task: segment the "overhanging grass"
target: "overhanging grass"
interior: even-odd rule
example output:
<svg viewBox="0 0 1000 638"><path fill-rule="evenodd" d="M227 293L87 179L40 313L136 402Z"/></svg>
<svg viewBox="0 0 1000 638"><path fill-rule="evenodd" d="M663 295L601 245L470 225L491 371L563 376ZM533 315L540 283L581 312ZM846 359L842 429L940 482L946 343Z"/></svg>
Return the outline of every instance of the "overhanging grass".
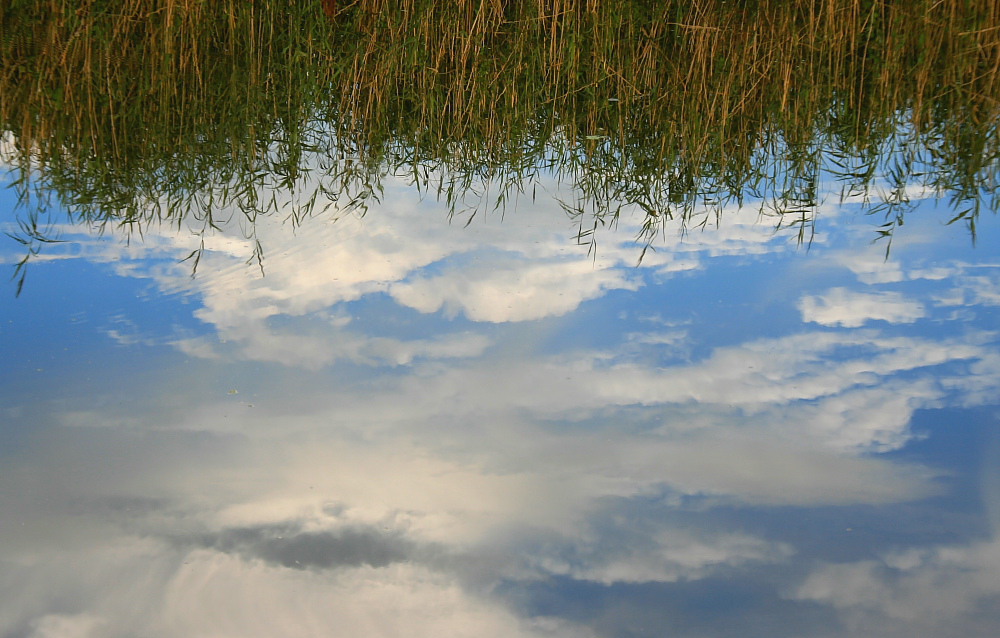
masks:
<svg viewBox="0 0 1000 638"><path fill-rule="evenodd" d="M208 228L218 210L235 206L250 218L273 211L272 199L260 199L263 186L302 190L305 169L321 170L330 186L306 194L291 215L298 219L327 197L342 207L365 206L387 173L404 174L457 207L486 180L501 184L498 193L524 186L546 169L577 185L579 197L568 206L580 219L582 239L600 224L614 223L623 205L644 210L646 240L655 236L664 221L757 195L769 202L778 222L808 231L822 178L833 176L850 192L869 192L876 179L887 178L894 188L872 201L871 211L885 215L883 231L889 238L907 210L905 185L923 184L952 199L955 217L974 231L981 209L996 210L997 126L1000 117L1000 6L991 0L873 0L645 1L545 0L388 0L265 2L198 0L13 0L0 6L0 127L16 139L20 192L26 197L51 196L77 220L96 224L199 223Z"/></svg>

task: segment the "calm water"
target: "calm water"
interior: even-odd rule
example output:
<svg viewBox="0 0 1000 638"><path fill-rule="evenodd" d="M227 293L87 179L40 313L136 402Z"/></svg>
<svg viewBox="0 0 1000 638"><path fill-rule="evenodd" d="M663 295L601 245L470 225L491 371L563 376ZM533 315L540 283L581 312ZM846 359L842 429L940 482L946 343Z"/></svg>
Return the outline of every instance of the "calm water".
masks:
<svg viewBox="0 0 1000 638"><path fill-rule="evenodd" d="M256 235L265 251L263 277L237 215L208 235L195 277L188 256L202 240L184 227L146 227L142 239L66 226L30 265L21 297L11 282L0 289L0 375L0 637L376 636L993 636L1000 632L1000 321L1000 231L988 218L974 247L962 229L944 226L951 212L929 194L911 193L918 206L895 235L889 257L857 203L826 197L809 249L748 207L729 210L720 224L685 233L671 225L637 267L636 219L599 233L596 254L574 240L577 228L552 198L556 184L500 214L448 221L446 207L392 180L365 217L328 212L295 226L277 215L257 220ZM9 273L24 252L4 237L0 258ZM3 228L12 231L13 193L0 198Z"/></svg>

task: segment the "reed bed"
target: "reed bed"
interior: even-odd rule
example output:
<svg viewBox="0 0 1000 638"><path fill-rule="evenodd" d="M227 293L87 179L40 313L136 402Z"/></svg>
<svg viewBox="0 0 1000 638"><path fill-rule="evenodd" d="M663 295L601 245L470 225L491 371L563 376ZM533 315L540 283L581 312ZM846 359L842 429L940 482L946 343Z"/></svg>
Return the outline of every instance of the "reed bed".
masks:
<svg viewBox="0 0 1000 638"><path fill-rule="evenodd" d="M219 210L236 205L250 220L281 207L260 195L270 186L303 193L294 209L279 211L299 220L327 200L346 210L377 198L385 175L404 175L458 209L492 183L497 206L550 171L576 186L577 197L565 207L579 219L581 240L631 207L644 211L644 238L650 242L668 219L701 220L751 196L780 225L798 225L805 238L825 179L841 180L845 192L871 196L871 213L885 216L882 233L889 238L908 210L907 193L917 184L951 199L955 218L974 232L982 209L996 211L1000 93L1000 4L992 0L616 0L297 0L282 3L203 0L8 0L0 5L0 128L13 142L14 183L32 211L53 203L80 222L140 226L154 221L210 227Z"/></svg>

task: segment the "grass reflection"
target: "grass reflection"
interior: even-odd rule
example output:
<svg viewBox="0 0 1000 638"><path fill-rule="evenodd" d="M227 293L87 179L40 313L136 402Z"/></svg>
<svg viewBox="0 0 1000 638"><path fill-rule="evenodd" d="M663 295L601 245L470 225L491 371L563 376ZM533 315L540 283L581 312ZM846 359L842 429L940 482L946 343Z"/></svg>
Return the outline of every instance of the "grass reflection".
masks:
<svg viewBox="0 0 1000 638"><path fill-rule="evenodd" d="M915 187L949 198L955 222L975 232L982 208L996 211L1000 90L1000 5L993 0L781 0L619 1L563 0L301 0L286 3L201 0L10 0L0 5L0 123L16 168L14 182L34 229L47 206L57 204L79 223L140 229L150 223L185 224L204 232L216 224L221 210L241 210L251 239L256 215L279 212L298 222L333 202L341 210L361 209L378 197L386 175L403 175L456 211L466 206L503 207L516 192L527 193L549 172L575 185L576 198L563 204L578 222L581 242L634 207L644 214L640 240L651 242L669 220L716 222L724 207L752 197L779 227L796 227L807 241L823 181L840 180L845 195L860 195L884 222L879 232L888 239L903 222ZM22 235L34 251L37 239Z"/></svg>

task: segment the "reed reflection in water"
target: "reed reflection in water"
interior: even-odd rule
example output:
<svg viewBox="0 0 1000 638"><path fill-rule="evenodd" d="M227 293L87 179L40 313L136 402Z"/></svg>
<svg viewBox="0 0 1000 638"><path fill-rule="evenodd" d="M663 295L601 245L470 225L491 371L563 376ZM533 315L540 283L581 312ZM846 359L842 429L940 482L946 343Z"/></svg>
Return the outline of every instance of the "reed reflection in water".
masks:
<svg viewBox="0 0 1000 638"><path fill-rule="evenodd" d="M640 243L654 242L668 220L751 201L779 227L796 227L808 242L825 182L839 182L841 194L863 199L880 219L877 232L888 240L905 218L913 196L929 190L948 201L947 218L975 232L982 209L996 211L997 125L1000 114L1000 9L992 0L896 2L580 2L563 0L464 2L241 3L194 0L158 3L92 2L86 3L13 1L0 8L2 78L0 82L0 126L18 190L27 202L18 235L32 251L47 239L45 203L56 203L80 223L138 228L151 223L184 224L203 233L222 209L240 209L251 237L257 215L277 212L298 222L329 206L345 212L377 201L387 175L403 176L456 211L504 208L519 196L522 203L550 173L575 187L563 206L578 223L577 239L587 242L624 213L640 215ZM272 197L274 190L293 191L296 197Z"/></svg>

